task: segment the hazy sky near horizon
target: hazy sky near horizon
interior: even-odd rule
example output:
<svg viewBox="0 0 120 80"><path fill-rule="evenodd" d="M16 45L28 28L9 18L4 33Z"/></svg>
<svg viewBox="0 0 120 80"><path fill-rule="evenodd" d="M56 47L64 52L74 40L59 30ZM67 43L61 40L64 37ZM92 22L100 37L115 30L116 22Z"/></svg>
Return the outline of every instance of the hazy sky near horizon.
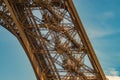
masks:
<svg viewBox="0 0 120 80"><path fill-rule="evenodd" d="M120 0L73 0L79 15L84 26L92 44L104 71L106 75L111 76L116 76L118 80L120 80L120 44L120 20ZM36 80L35 76L32 69L31 65L23 49L15 37L5 29L0 26L0 80Z"/></svg>

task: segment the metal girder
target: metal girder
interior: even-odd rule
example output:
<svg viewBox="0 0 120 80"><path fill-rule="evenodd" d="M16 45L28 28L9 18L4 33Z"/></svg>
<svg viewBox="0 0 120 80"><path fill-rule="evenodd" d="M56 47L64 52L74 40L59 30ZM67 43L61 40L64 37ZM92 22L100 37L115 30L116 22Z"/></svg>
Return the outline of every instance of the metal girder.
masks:
<svg viewBox="0 0 120 80"><path fill-rule="evenodd" d="M1 25L7 29L17 37L24 49L31 63L33 68L36 75L37 80L106 80L106 79L98 60L93 49L89 40L82 24L80 20L73 4L72 0L19 0L17 3L16 0L1 0L0 3L0 25Z"/></svg>
<svg viewBox="0 0 120 80"><path fill-rule="evenodd" d="M82 38L81 38L84 45L86 45L88 49L88 54L89 58L92 63L93 67L95 68L96 72L101 73L97 76L100 77L101 80L103 79L103 80L107 79L106 78L100 64L99 63L99 62L95 53L89 40L84 28L83 27L83 26L79 18L76 10L73 4L72 0L68 0L68 3L67 4L70 11L71 16L74 16L74 18L72 17L74 22L76 25L78 29L78 32L81 37L84 37Z"/></svg>
<svg viewBox="0 0 120 80"><path fill-rule="evenodd" d="M12 18L15 24L19 31L19 36L21 40L19 40L23 43L21 44L24 45L24 48L27 53L28 56L31 62L33 67L36 72L35 72L38 79L39 80L40 80L41 76L40 74L41 74L37 60L36 60L33 52L30 46L30 44L25 34L25 33L22 28L22 25L20 25L19 21L16 17L15 12L14 14L14 10L8 1L9 0L4 0L5 3L7 7L8 8Z"/></svg>

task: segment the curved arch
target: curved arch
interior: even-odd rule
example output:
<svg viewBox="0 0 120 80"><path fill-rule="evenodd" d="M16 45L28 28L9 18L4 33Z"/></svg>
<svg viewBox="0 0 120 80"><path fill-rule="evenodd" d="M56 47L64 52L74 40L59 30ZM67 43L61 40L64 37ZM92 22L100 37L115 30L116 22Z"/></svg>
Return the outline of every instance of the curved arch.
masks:
<svg viewBox="0 0 120 80"><path fill-rule="evenodd" d="M12 18L11 17L11 16L4 2L2 0L0 3L0 25L1 25L5 28L15 36L18 37L19 34L16 26Z"/></svg>
<svg viewBox="0 0 120 80"><path fill-rule="evenodd" d="M37 79L41 77L38 77L38 76L35 69L37 69L35 64L34 66L33 64L34 60L34 57L32 61L31 58L29 54L27 54L28 52L28 50L27 50L25 45L23 41L20 36L19 31L16 26L12 18L11 19L11 15L8 10L7 7L3 1L1 0L0 3L0 8L1 6L0 11L0 25L6 29L16 37L22 46L24 50L25 51L28 58L31 64L34 71L35 75ZM36 64L37 60L35 63ZM31 55L33 55L32 53ZM39 66L37 66L37 67L38 67Z"/></svg>
<svg viewBox="0 0 120 80"><path fill-rule="evenodd" d="M14 35L12 34L6 29L2 26L0 26L0 37L1 35L0 42L0 80L22 80L20 79L25 80L36 80L36 78L33 70L29 60L28 59L22 47Z"/></svg>

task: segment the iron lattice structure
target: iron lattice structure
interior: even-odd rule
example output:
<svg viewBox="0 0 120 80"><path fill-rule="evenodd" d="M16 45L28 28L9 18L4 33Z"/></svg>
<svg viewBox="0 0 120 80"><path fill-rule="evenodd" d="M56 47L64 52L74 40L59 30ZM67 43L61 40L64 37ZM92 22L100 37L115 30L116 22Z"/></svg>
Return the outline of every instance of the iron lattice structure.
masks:
<svg viewBox="0 0 120 80"><path fill-rule="evenodd" d="M19 41L23 47L31 63L33 68L36 75L37 80L106 80L105 76L100 65L93 49L85 31L79 18L75 8L73 4L72 0L0 0L0 25L2 26L12 33Z"/></svg>

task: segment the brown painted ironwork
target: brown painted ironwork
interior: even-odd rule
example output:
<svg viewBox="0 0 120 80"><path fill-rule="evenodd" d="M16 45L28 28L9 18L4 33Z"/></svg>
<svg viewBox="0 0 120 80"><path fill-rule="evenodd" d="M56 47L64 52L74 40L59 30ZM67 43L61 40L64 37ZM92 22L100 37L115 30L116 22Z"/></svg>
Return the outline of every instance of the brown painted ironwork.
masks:
<svg viewBox="0 0 120 80"><path fill-rule="evenodd" d="M31 63L33 68L36 75L37 80L106 80L104 73L101 67L93 49L81 22L74 6L72 0L0 0L0 25L2 26L11 32L19 41L23 47Z"/></svg>

